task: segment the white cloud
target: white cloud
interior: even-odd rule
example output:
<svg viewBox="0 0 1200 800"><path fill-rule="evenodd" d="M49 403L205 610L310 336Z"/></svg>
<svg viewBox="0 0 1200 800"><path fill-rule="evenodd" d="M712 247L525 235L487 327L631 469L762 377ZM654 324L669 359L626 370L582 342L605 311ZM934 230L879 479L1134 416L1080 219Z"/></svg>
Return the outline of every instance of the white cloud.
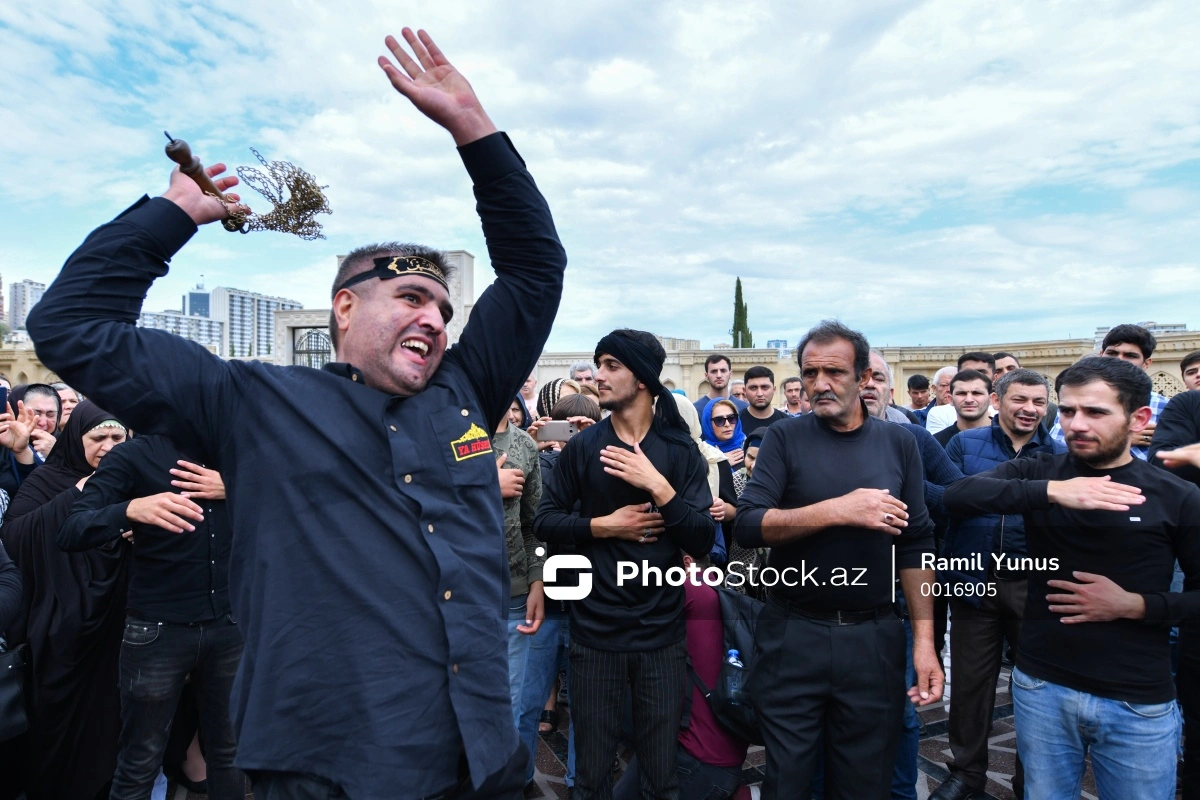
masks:
<svg viewBox="0 0 1200 800"><path fill-rule="evenodd" d="M1054 337L1129 318L1197 321L1187 294L1197 281L1195 195L1188 177L1200 156L1200 63L1193 57L1200 21L1185 3L1050 5L1033 2L981 6L949 0L841 4L604 2L584 5L420 2L408 10L472 82L498 125L509 131L551 204L571 262L564 304L550 346L583 350L618 323L711 342L728 338L734 276L743 276L756 338L792 337L821 316L840 315L890 343ZM148 307L169 306L196 276L324 304L336 254L366 240L399 238L470 250L487 266L467 179L447 137L396 96L373 60L402 22L392 4L242 3L223 0L201 6L56 0L0 7L0 67L8 78L0 102L0 160L21 167L0 192L0 212L22 224L0 229L0 269L6 278L49 279L82 232L164 183L161 129L190 140L200 157L253 165L248 148L301 165L329 187L328 241L305 243L272 234L232 238L218 230L202 232L151 294Z"/></svg>

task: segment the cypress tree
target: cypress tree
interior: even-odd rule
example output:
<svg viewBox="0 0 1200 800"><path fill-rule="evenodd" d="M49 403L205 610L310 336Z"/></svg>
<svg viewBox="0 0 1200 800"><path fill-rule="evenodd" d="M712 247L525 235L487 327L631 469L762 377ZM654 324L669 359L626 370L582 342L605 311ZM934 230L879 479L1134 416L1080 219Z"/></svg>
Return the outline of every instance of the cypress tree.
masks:
<svg viewBox="0 0 1200 800"><path fill-rule="evenodd" d="M733 326L731 330L733 348L753 348L752 334L748 326L748 307L743 300L742 285L739 277L736 281L735 288L734 313Z"/></svg>

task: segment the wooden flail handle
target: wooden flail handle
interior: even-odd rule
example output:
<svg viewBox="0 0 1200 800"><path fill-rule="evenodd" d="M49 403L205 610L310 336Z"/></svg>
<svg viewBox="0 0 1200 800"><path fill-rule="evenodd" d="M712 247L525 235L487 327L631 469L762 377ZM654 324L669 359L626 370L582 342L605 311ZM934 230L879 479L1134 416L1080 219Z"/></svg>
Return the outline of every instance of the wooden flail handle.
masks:
<svg viewBox="0 0 1200 800"><path fill-rule="evenodd" d="M206 172L200 160L193 155L186 141L179 139L172 138L169 133L163 131L169 141L165 148L166 155L173 161L179 165L182 172L196 182L203 192L214 196L224 202L234 202L218 190L211 178Z"/></svg>

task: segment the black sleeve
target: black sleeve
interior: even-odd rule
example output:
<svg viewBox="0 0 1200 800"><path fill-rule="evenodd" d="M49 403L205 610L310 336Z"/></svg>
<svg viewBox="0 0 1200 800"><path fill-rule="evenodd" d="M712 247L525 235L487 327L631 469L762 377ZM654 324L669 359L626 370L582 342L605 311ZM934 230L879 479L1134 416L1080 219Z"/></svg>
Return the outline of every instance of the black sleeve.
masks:
<svg viewBox="0 0 1200 800"><path fill-rule="evenodd" d="M779 508L786 489L789 469L787 447L779 427L773 425L768 427L761 444L752 477L738 500L733 526L734 539L740 545L747 548L763 547L762 520L768 510Z"/></svg>
<svg viewBox="0 0 1200 800"><path fill-rule="evenodd" d="M1046 509L1051 505L1048 499L1048 480L1033 478L1041 461L1037 458L1017 458L1004 463L987 472L965 477L946 488L942 501L950 513L963 516L975 516L985 514L1020 514L1027 511Z"/></svg>
<svg viewBox="0 0 1200 800"><path fill-rule="evenodd" d="M80 497L72 507L71 512L57 532L56 541L60 549L67 551L81 551L103 545L119 537L131 524L127 518L127 508L133 496L136 483L136 473L128 454L134 442L117 446L102 459L97 470L87 482Z"/></svg>
<svg viewBox="0 0 1200 800"><path fill-rule="evenodd" d="M141 305L153 281L167 273L167 262L198 230L186 212L168 200L143 198L115 219L95 230L69 258L60 273L28 315L27 328L41 362L102 407L120 415L122 422L141 433L167 434L185 450L213 454L222 435L221 423L237 413L232 406L233 366L197 344L166 332L136 327Z"/></svg>
<svg viewBox="0 0 1200 800"><path fill-rule="evenodd" d="M540 541L572 547L592 540L589 520L573 509L577 508L581 495L581 485L585 470L586 450L581 437L577 436L566 443L559 456L554 468L543 482L541 498L534 521L534 534Z"/></svg>
<svg viewBox="0 0 1200 800"><path fill-rule="evenodd" d="M1144 593L1145 607L1144 623L1152 625L1175 626L1185 621L1194 622L1200 619L1200 489L1188 492L1182 503L1174 537L1177 559L1185 576L1183 592Z"/></svg>
<svg viewBox="0 0 1200 800"><path fill-rule="evenodd" d="M9 557L4 547L0 545L0 634L7 630L16 618L22 606L22 588L20 571Z"/></svg>
<svg viewBox="0 0 1200 800"><path fill-rule="evenodd" d="M738 500L735 488L733 476L733 470L731 464L726 460L718 463L719 483L718 495L721 500L736 507Z"/></svg>
<svg viewBox="0 0 1200 800"><path fill-rule="evenodd" d="M696 558L701 558L710 552L715 542L716 524L709 511L714 500L708 483L708 463L694 446L684 445L692 456L684 460L685 466L682 479L678 484L672 483L677 493L670 501L658 509L664 520L667 535L682 549Z"/></svg>
<svg viewBox="0 0 1200 800"><path fill-rule="evenodd" d="M480 295L454 350L463 362L484 410L490 431L494 429L538 360L555 318L562 291L566 259L547 204L507 136L498 132L459 148L460 155L473 182L478 211L496 280Z"/></svg>
<svg viewBox="0 0 1200 800"><path fill-rule="evenodd" d="M1200 393L1189 391L1174 396L1160 414L1150 447L1148 461L1161 467L1166 468L1161 460L1156 457L1158 452L1173 450L1188 445L1200 442ZM1180 477L1200 487L1200 468L1190 465L1180 467L1170 470Z"/></svg>
<svg viewBox="0 0 1200 800"><path fill-rule="evenodd" d="M906 504L909 516L908 525L895 539L897 569L920 568L922 554L934 552L934 526L925 503L925 483L921 459L916 440L905 435L901 440L900 455L904 460L904 481L901 500Z"/></svg>

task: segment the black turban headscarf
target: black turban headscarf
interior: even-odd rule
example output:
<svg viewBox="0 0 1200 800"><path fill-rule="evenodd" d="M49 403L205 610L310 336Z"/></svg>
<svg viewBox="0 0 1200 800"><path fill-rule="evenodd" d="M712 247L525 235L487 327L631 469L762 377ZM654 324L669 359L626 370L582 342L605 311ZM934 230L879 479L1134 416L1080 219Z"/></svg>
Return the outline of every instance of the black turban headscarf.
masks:
<svg viewBox="0 0 1200 800"><path fill-rule="evenodd" d="M633 373L639 382L644 383L656 401L653 423L657 433L666 439L694 446L689 427L680 414L676 403L670 391L658 380L664 364L664 357L654 352L636 339L619 330L607 335L600 340L595 350L594 359L598 363L602 355L607 354L617 359Z"/></svg>

